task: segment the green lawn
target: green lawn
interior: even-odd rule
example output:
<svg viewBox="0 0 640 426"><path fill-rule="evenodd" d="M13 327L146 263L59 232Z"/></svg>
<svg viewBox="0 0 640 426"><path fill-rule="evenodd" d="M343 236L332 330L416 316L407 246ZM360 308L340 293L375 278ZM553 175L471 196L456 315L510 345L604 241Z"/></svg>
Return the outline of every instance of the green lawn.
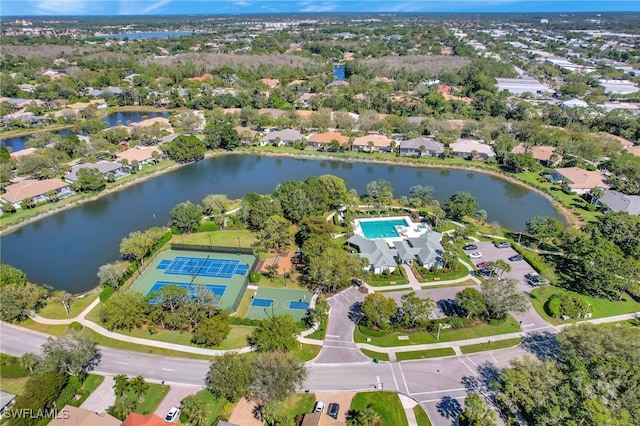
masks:
<svg viewBox="0 0 640 426"><path fill-rule="evenodd" d="M47 305L41 309L38 313L41 317L52 319L62 319L73 318L77 316L93 302L98 297L98 293L94 293L80 298L74 298L70 308L70 313L68 316L58 296L54 296L49 299Z"/></svg>
<svg viewBox="0 0 640 426"><path fill-rule="evenodd" d="M506 348L515 346L521 343L522 339L520 338L512 338L514 339L509 339L490 342L471 345L461 346L460 348L463 354L469 354L473 353Z"/></svg>
<svg viewBox="0 0 640 426"><path fill-rule="evenodd" d="M295 393L288 396L283 402L279 404L283 407L284 411L289 414L291 418L295 418L298 415L311 412L313 408L316 398L315 394L307 394Z"/></svg>
<svg viewBox="0 0 640 426"><path fill-rule="evenodd" d="M170 390L170 386L152 383L148 383L149 387L148 391L143 396L144 399L138 403L134 411L141 414L146 414L153 413ZM127 390L125 394L135 401L139 401L138 397L131 390Z"/></svg>
<svg viewBox="0 0 640 426"><path fill-rule="evenodd" d="M215 420L223 413L225 404L229 402L224 399L219 399L215 397L212 393L205 389L195 394L197 399L203 402L206 406L206 417L203 425L210 425L214 424ZM183 418L181 415L181 422Z"/></svg>
<svg viewBox="0 0 640 426"><path fill-rule="evenodd" d="M581 295L587 302L591 304L593 314L592 319L601 318L637 312L640 312L640 303L636 302L627 295L623 296L623 301L617 301ZM541 316L548 322L552 324L558 324L566 322L577 322L580 320L570 320L564 321L560 319L549 316L544 309L544 305L551 296L565 292L567 290L552 286L545 286L532 290L531 295L531 301L533 306L540 316Z"/></svg>
<svg viewBox="0 0 640 426"><path fill-rule="evenodd" d="M377 352L365 349L360 349L361 352L368 357L373 359L377 359L381 361L390 361L390 358L388 353L381 352Z"/></svg>
<svg viewBox="0 0 640 426"><path fill-rule="evenodd" d="M364 279L370 285L375 287L379 287L399 285L408 284L409 280L403 276L392 274L394 275L373 275Z"/></svg>
<svg viewBox="0 0 640 426"><path fill-rule="evenodd" d="M298 347L294 349L290 352L293 357L299 361L303 362L307 362L313 360L319 353L322 347L321 345L314 345L310 344L298 343Z"/></svg>
<svg viewBox="0 0 640 426"><path fill-rule="evenodd" d="M49 325L37 323L29 318L19 323L18 325L32 330L56 336L60 336L64 334L69 330L68 325Z"/></svg>
<svg viewBox="0 0 640 426"><path fill-rule="evenodd" d="M434 289L441 288L458 287L462 287L480 285L474 281L470 279L464 281L456 283L436 285L424 285L420 287L423 289Z"/></svg>
<svg viewBox="0 0 640 426"><path fill-rule="evenodd" d="M29 380L29 377L21 377L23 378L7 379L4 378L0 379L0 390L6 392L11 393L15 395L21 395L24 393L27 381Z"/></svg>
<svg viewBox="0 0 640 426"><path fill-rule="evenodd" d="M74 399L71 403L72 406L78 407L89 397L91 393L97 389L100 384L104 381L104 376L89 374L83 383L82 388L78 390L79 399Z"/></svg>
<svg viewBox="0 0 640 426"><path fill-rule="evenodd" d="M398 361L402 361L419 359L434 358L440 357L451 356L455 355L455 351L451 348L436 348L438 349L424 350L420 351L398 352L396 353L396 357Z"/></svg>
<svg viewBox="0 0 640 426"><path fill-rule="evenodd" d="M430 420L428 416L424 410L420 405L416 405L413 409L414 414L416 418L417 424L419 426L431 426L431 424Z"/></svg>
<svg viewBox="0 0 640 426"><path fill-rule="evenodd" d="M207 245L211 244L215 246L228 247L237 247L248 248L255 242L255 235L249 230L244 229L242 230L221 230L210 232L203 232L179 235L174 235L169 243L177 243L192 244Z"/></svg>
<svg viewBox="0 0 640 426"><path fill-rule="evenodd" d="M409 425L405 413L397 393L393 392L362 392L355 395L351 403L350 410L363 411L370 406L380 417L381 421L381 426L398 426Z"/></svg>
<svg viewBox="0 0 640 426"><path fill-rule="evenodd" d="M245 318L250 308L252 301L252 297L254 296L256 291L254 290L247 289L244 294L236 311L232 316L240 318Z"/></svg>
<svg viewBox="0 0 640 426"><path fill-rule="evenodd" d="M455 270L448 272L427 272L424 274L417 273L416 276L421 283L430 282L452 280L458 279L466 276L470 273L467 268L459 262L458 262ZM417 268L418 270L417 266L414 270L414 274Z"/></svg>
<svg viewBox="0 0 640 426"><path fill-rule="evenodd" d="M377 346L383 347L406 346L421 344L426 344L437 343L436 335L425 331L409 333L393 332L380 337L366 335L360 331L360 327L356 327L354 334L354 339L356 343L368 343ZM473 327L459 329L455 330L447 329L442 329L439 342L448 342L511 333L521 331L519 324L513 317L509 316L504 322L496 325L484 324ZM408 336L410 340L398 340L398 336ZM372 339L367 342L367 338Z"/></svg>

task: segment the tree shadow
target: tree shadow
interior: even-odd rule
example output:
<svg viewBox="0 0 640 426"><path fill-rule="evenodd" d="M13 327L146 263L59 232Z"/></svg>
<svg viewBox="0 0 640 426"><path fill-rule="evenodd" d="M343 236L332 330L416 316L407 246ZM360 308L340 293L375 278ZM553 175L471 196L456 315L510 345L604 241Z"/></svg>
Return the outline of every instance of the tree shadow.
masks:
<svg viewBox="0 0 640 426"><path fill-rule="evenodd" d="M362 302L356 302L350 306L348 314L348 318L355 324L357 325L360 320L364 315L362 312Z"/></svg>
<svg viewBox="0 0 640 426"><path fill-rule="evenodd" d="M95 354L89 361L86 368L86 371L91 371L95 369L100 363L102 358L102 355L99 349L97 349Z"/></svg>
<svg viewBox="0 0 640 426"><path fill-rule="evenodd" d="M441 299L436 302L437 306L444 315L448 317L460 315L464 313L460 307L455 299Z"/></svg>
<svg viewBox="0 0 640 426"><path fill-rule="evenodd" d="M492 362L487 361L477 366L478 376L464 376L460 382L465 386L467 392L476 392L486 396L495 390L495 384L501 372Z"/></svg>
<svg viewBox="0 0 640 426"><path fill-rule="evenodd" d="M536 356L540 361L556 360L559 352L559 345L555 334L548 332L541 332L537 333L532 333L525 336L522 341L521 346L524 349L528 352Z"/></svg>
<svg viewBox="0 0 640 426"><path fill-rule="evenodd" d="M454 398L449 396L445 396L436 406L439 414L447 419L456 419L463 411L461 404Z"/></svg>

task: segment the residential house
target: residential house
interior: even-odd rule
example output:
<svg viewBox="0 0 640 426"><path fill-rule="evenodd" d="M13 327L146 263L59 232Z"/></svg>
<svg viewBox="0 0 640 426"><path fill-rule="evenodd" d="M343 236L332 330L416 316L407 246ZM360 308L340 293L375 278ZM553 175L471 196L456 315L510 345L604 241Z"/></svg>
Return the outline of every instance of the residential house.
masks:
<svg viewBox="0 0 640 426"><path fill-rule="evenodd" d="M605 189L603 198L598 199L597 203L606 205L607 209L616 212L626 212L633 215L640 215L640 196L636 195L628 195L617 191Z"/></svg>
<svg viewBox="0 0 640 426"><path fill-rule="evenodd" d="M121 426L166 426L168 423L164 421L164 419L154 414L147 414L145 415L133 412L131 412L127 417L124 422L121 423Z"/></svg>
<svg viewBox="0 0 640 426"><path fill-rule="evenodd" d="M311 100L315 95L311 93L304 93L297 99L297 103L301 106L304 107L308 107L310 106L310 102Z"/></svg>
<svg viewBox="0 0 640 426"><path fill-rule="evenodd" d="M634 84L628 81L624 80L600 79L598 87L602 88L606 93L611 94L630 94L638 92L640 89Z"/></svg>
<svg viewBox="0 0 640 426"><path fill-rule="evenodd" d="M533 158L542 165L547 166L552 166L558 163L562 159L562 155L556 154L556 148L551 146L533 146L528 148L523 145L517 145L512 151L513 154L522 154L531 153Z"/></svg>
<svg viewBox="0 0 640 426"><path fill-rule="evenodd" d="M640 156L640 145L635 145L637 146L634 146L626 148L626 152L636 156Z"/></svg>
<svg viewBox="0 0 640 426"><path fill-rule="evenodd" d="M58 415L48 423L51 426L119 426L123 423L118 419L106 413L97 413L93 411L67 405L65 405L58 413Z"/></svg>
<svg viewBox="0 0 640 426"><path fill-rule="evenodd" d="M71 170L64 175L64 179L69 182L73 183L78 180L77 174L79 170L93 168L99 170L102 174L105 179L108 179L109 174L113 173L116 179L124 176L128 174L122 166L121 164L115 162L105 161L100 161L96 163L86 163L80 164L71 168Z"/></svg>
<svg viewBox="0 0 640 426"><path fill-rule="evenodd" d="M387 137L388 136L377 134L368 134L368 135L357 137L353 141L351 149L355 151L361 150L368 152L390 152L392 140Z"/></svg>
<svg viewBox="0 0 640 426"><path fill-rule="evenodd" d="M549 171L551 179L557 182L563 182L567 189L578 194L585 194L595 187L599 187L603 189L609 189L609 186L606 182L606 178L601 172L585 170L577 167L570 167L566 168L560 168Z"/></svg>
<svg viewBox="0 0 640 426"><path fill-rule="evenodd" d="M209 79L213 78L213 75L209 73L205 73L200 76L195 77L187 78L188 81L196 81L201 82L207 79Z"/></svg>
<svg viewBox="0 0 640 426"><path fill-rule="evenodd" d="M459 139L450 145L451 155L455 157L467 159L481 159L485 161L489 158L495 157L495 153L492 146L485 144L484 141L480 141L467 139Z"/></svg>
<svg viewBox="0 0 640 426"><path fill-rule="evenodd" d="M444 147L442 143L438 142L433 137L417 137L407 140L400 141L399 146L399 150L400 156L415 156L424 157L422 156L437 157L442 156L444 152Z"/></svg>
<svg viewBox="0 0 640 426"><path fill-rule="evenodd" d="M122 162L122 160L126 160L130 166L134 160L138 162L138 168L141 168L143 165L155 162L153 155L154 151L158 153L158 159L162 158L164 155L161 149L157 146L140 146L128 149L122 152L118 153L116 157L116 161Z"/></svg>
<svg viewBox="0 0 640 426"><path fill-rule="evenodd" d="M278 109L270 108L262 108L258 110L258 114L260 115L264 114L268 114L272 116L274 119L277 118L286 112L286 111Z"/></svg>
<svg viewBox="0 0 640 426"><path fill-rule="evenodd" d="M298 142L302 141L306 142L306 137L298 131L294 129L286 129L279 131L274 131L267 133L267 135L262 138L260 142L260 146L265 146L270 144L278 146L292 146L294 142Z"/></svg>
<svg viewBox="0 0 640 426"><path fill-rule="evenodd" d="M355 235L347 240L348 245L357 249L360 256L366 260L366 264L362 269L378 274L385 272L392 272L397 268L397 263L395 259L396 251L390 248L388 244L382 239L371 240L359 235Z"/></svg>
<svg viewBox="0 0 640 426"><path fill-rule="evenodd" d="M534 96L553 93L553 91L547 86L541 83L533 77L527 76L523 76L519 78L496 78L497 83L496 86L499 91L506 91L515 96L521 96L526 93L529 93Z"/></svg>
<svg viewBox="0 0 640 426"><path fill-rule="evenodd" d="M318 412L312 413L306 413L303 418L301 426L345 426L347 423L334 419L326 414Z"/></svg>
<svg viewBox="0 0 640 426"><path fill-rule="evenodd" d="M42 180L26 179L17 183L9 185L5 188L5 193L0 196L1 201L13 204L15 208L20 208L22 202L28 199L32 199L35 204L43 201L49 201L48 193L52 190L56 197L59 198L70 195L74 192L70 184L59 179L46 179Z"/></svg>
<svg viewBox="0 0 640 426"><path fill-rule="evenodd" d="M30 155L36 152L38 148L34 148L33 147L29 148L27 148L17 151L9 153L11 158L17 158L15 159L25 156Z"/></svg>
<svg viewBox="0 0 640 426"><path fill-rule="evenodd" d="M15 401L15 399L16 395L2 391L0 391L0 417L8 410Z"/></svg>
<svg viewBox="0 0 640 426"><path fill-rule="evenodd" d="M584 101L579 99L574 98L561 102L559 106L563 109L570 108L584 108L588 107L588 103Z"/></svg>
<svg viewBox="0 0 640 426"><path fill-rule="evenodd" d="M261 82L271 89L276 87L278 85L279 81L278 79L270 79L264 78L259 80L261 81Z"/></svg>
<svg viewBox="0 0 640 426"><path fill-rule="evenodd" d="M317 133L310 136L307 141L307 146L313 148L322 148L326 149L334 140L338 142L341 147L345 145L349 141L349 137L345 136L338 132L325 132L321 133Z"/></svg>
<svg viewBox="0 0 640 426"><path fill-rule="evenodd" d="M241 141L253 141L256 137L258 133L258 132L248 127L238 126L234 128L240 137Z"/></svg>

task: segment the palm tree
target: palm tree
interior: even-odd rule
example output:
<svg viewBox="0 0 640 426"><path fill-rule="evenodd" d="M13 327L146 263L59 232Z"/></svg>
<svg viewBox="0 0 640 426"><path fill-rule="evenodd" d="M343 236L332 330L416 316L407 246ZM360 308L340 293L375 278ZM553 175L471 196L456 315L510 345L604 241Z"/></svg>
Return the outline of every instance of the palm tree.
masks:
<svg viewBox="0 0 640 426"><path fill-rule="evenodd" d="M419 148L419 152L420 150L419 156L422 157L423 153L424 152L426 148L425 145L420 145Z"/></svg>
<svg viewBox="0 0 640 426"><path fill-rule="evenodd" d="M138 397L141 402L143 400L142 396L147 392L149 388L149 384L146 382L142 376L137 376L130 381L130 385L131 389Z"/></svg>
<svg viewBox="0 0 640 426"><path fill-rule="evenodd" d="M39 361L37 356L35 354L31 353L26 353L20 357L20 362L22 366L22 367L28 369L32 374L34 369L37 365Z"/></svg>
<svg viewBox="0 0 640 426"><path fill-rule="evenodd" d="M119 374L114 377L114 383L113 388L115 393L117 397L121 397L128 388L129 388L130 384L128 378L125 374Z"/></svg>
<svg viewBox="0 0 640 426"><path fill-rule="evenodd" d="M195 395L189 395L182 400L180 408L182 412L187 419L189 425L198 426L205 426L205 421L207 416L206 405L203 401L199 400Z"/></svg>
<svg viewBox="0 0 640 426"><path fill-rule="evenodd" d="M495 268L496 272L500 271L499 275L500 279L504 273L507 272L507 273L511 271L512 269L511 265L503 259L499 259L495 261Z"/></svg>
<svg viewBox="0 0 640 426"><path fill-rule="evenodd" d="M129 414L136 408L137 402L126 396L119 398L115 401L114 405L108 408L107 411L109 414L119 419L124 421Z"/></svg>
<svg viewBox="0 0 640 426"><path fill-rule="evenodd" d="M375 143L371 140L367 142L367 144L369 148L369 153L373 153L373 148L375 144L373 144Z"/></svg>
<svg viewBox="0 0 640 426"><path fill-rule="evenodd" d="M595 187L591 189L589 193L590 197L590 203L592 204L596 202L604 196L604 190L599 187Z"/></svg>
<svg viewBox="0 0 640 426"><path fill-rule="evenodd" d="M155 164L157 164L159 160L160 154L158 151L154 150L151 154Z"/></svg>

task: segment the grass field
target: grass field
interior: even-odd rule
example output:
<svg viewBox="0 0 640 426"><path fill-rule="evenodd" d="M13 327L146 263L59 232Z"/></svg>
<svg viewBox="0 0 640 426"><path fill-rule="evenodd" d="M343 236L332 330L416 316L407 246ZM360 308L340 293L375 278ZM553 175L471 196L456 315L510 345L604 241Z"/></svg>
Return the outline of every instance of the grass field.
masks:
<svg viewBox="0 0 640 426"><path fill-rule="evenodd" d="M322 345L314 345L310 344L298 343L298 347L294 349L290 352L293 357L299 361L303 362L307 362L312 360L319 355Z"/></svg>
<svg viewBox="0 0 640 426"><path fill-rule="evenodd" d="M486 351L507 348L515 346L521 343L522 339L520 338L512 338L514 339L509 339L477 344L471 345L461 346L460 349L463 354L468 354Z"/></svg>
<svg viewBox="0 0 640 426"><path fill-rule="evenodd" d="M295 393L290 395L281 403L279 405L283 407L283 411L290 415L288 417L294 418L298 415L311 412L313 408L314 403L316 399L315 394L307 394Z"/></svg>
<svg viewBox="0 0 640 426"><path fill-rule="evenodd" d="M451 356L455 355L455 351L451 348L436 348L438 349L424 350L420 351L398 352L396 353L396 357L398 361L402 361L420 359L435 358L440 357Z"/></svg>
<svg viewBox="0 0 640 426"><path fill-rule="evenodd" d="M143 399L140 403L138 396L134 394L131 390L126 390L125 395L137 402L134 412L142 414L146 414L153 413L170 390L170 386L165 386L153 383L148 383L149 387L146 393L142 395Z"/></svg>
<svg viewBox="0 0 640 426"><path fill-rule="evenodd" d="M201 232L190 234L174 235L170 241L170 243L208 245L227 247L238 247L239 243L241 248L250 248L255 241L255 235L249 230L225 230L227 229L209 232Z"/></svg>
<svg viewBox="0 0 640 426"><path fill-rule="evenodd" d="M640 312L640 303L636 302L627 295L623 296L623 301L617 301L581 295L587 302L591 304L593 319L601 318L637 312ZM555 294L561 294L567 290L552 286L545 286L532 290L531 295L531 301L533 306L540 316L541 316L548 322L552 324L579 322L579 320L570 320L564 321L560 319L549 316L544 308L545 303Z"/></svg>
<svg viewBox="0 0 640 426"><path fill-rule="evenodd" d="M408 422L405 415L403 408L397 393L393 392L362 392L355 395L351 403L350 410L363 411L370 406L380 417L381 421L381 426L408 426Z"/></svg>
<svg viewBox="0 0 640 426"><path fill-rule="evenodd" d="M98 293L94 293L80 298L74 298L71 304L70 313L68 316L61 302L59 297L55 296L49 299L46 306L41 309L38 313L41 317L52 319L62 319L73 318L77 316L93 302L98 297Z"/></svg>
<svg viewBox="0 0 640 426"><path fill-rule="evenodd" d="M381 352L377 352L365 349L360 349L361 352L368 357L372 359L377 359L381 361L390 361L390 358L388 353Z"/></svg>
<svg viewBox="0 0 640 426"><path fill-rule="evenodd" d="M417 425L420 426L431 426L431 424L430 420L428 416L424 410L420 405L416 405L413 409L414 414L416 418Z"/></svg>
<svg viewBox="0 0 640 426"><path fill-rule="evenodd" d="M435 289L439 288L460 287L472 286L479 285L474 281L470 279L462 282L448 284L444 284L438 285L439 284L431 285L424 285L420 287L423 289Z"/></svg>
<svg viewBox="0 0 640 426"><path fill-rule="evenodd" d="M519 324L513 317L509 316L504 322L496 325L484 324L474 327L464 328L455 330L447 329L443 329L440 334L439 342L448 342L511 333L521 331ZM354 332L354 339L356 343L367 343L381 347L408 346L412 345L437 343L436 335L425 331L410 333L393 332L380 337L364 335L357 326ZM410 340L398 340L398 336L408 336ZM367 342L367 338L372 339Z"/></svg>

